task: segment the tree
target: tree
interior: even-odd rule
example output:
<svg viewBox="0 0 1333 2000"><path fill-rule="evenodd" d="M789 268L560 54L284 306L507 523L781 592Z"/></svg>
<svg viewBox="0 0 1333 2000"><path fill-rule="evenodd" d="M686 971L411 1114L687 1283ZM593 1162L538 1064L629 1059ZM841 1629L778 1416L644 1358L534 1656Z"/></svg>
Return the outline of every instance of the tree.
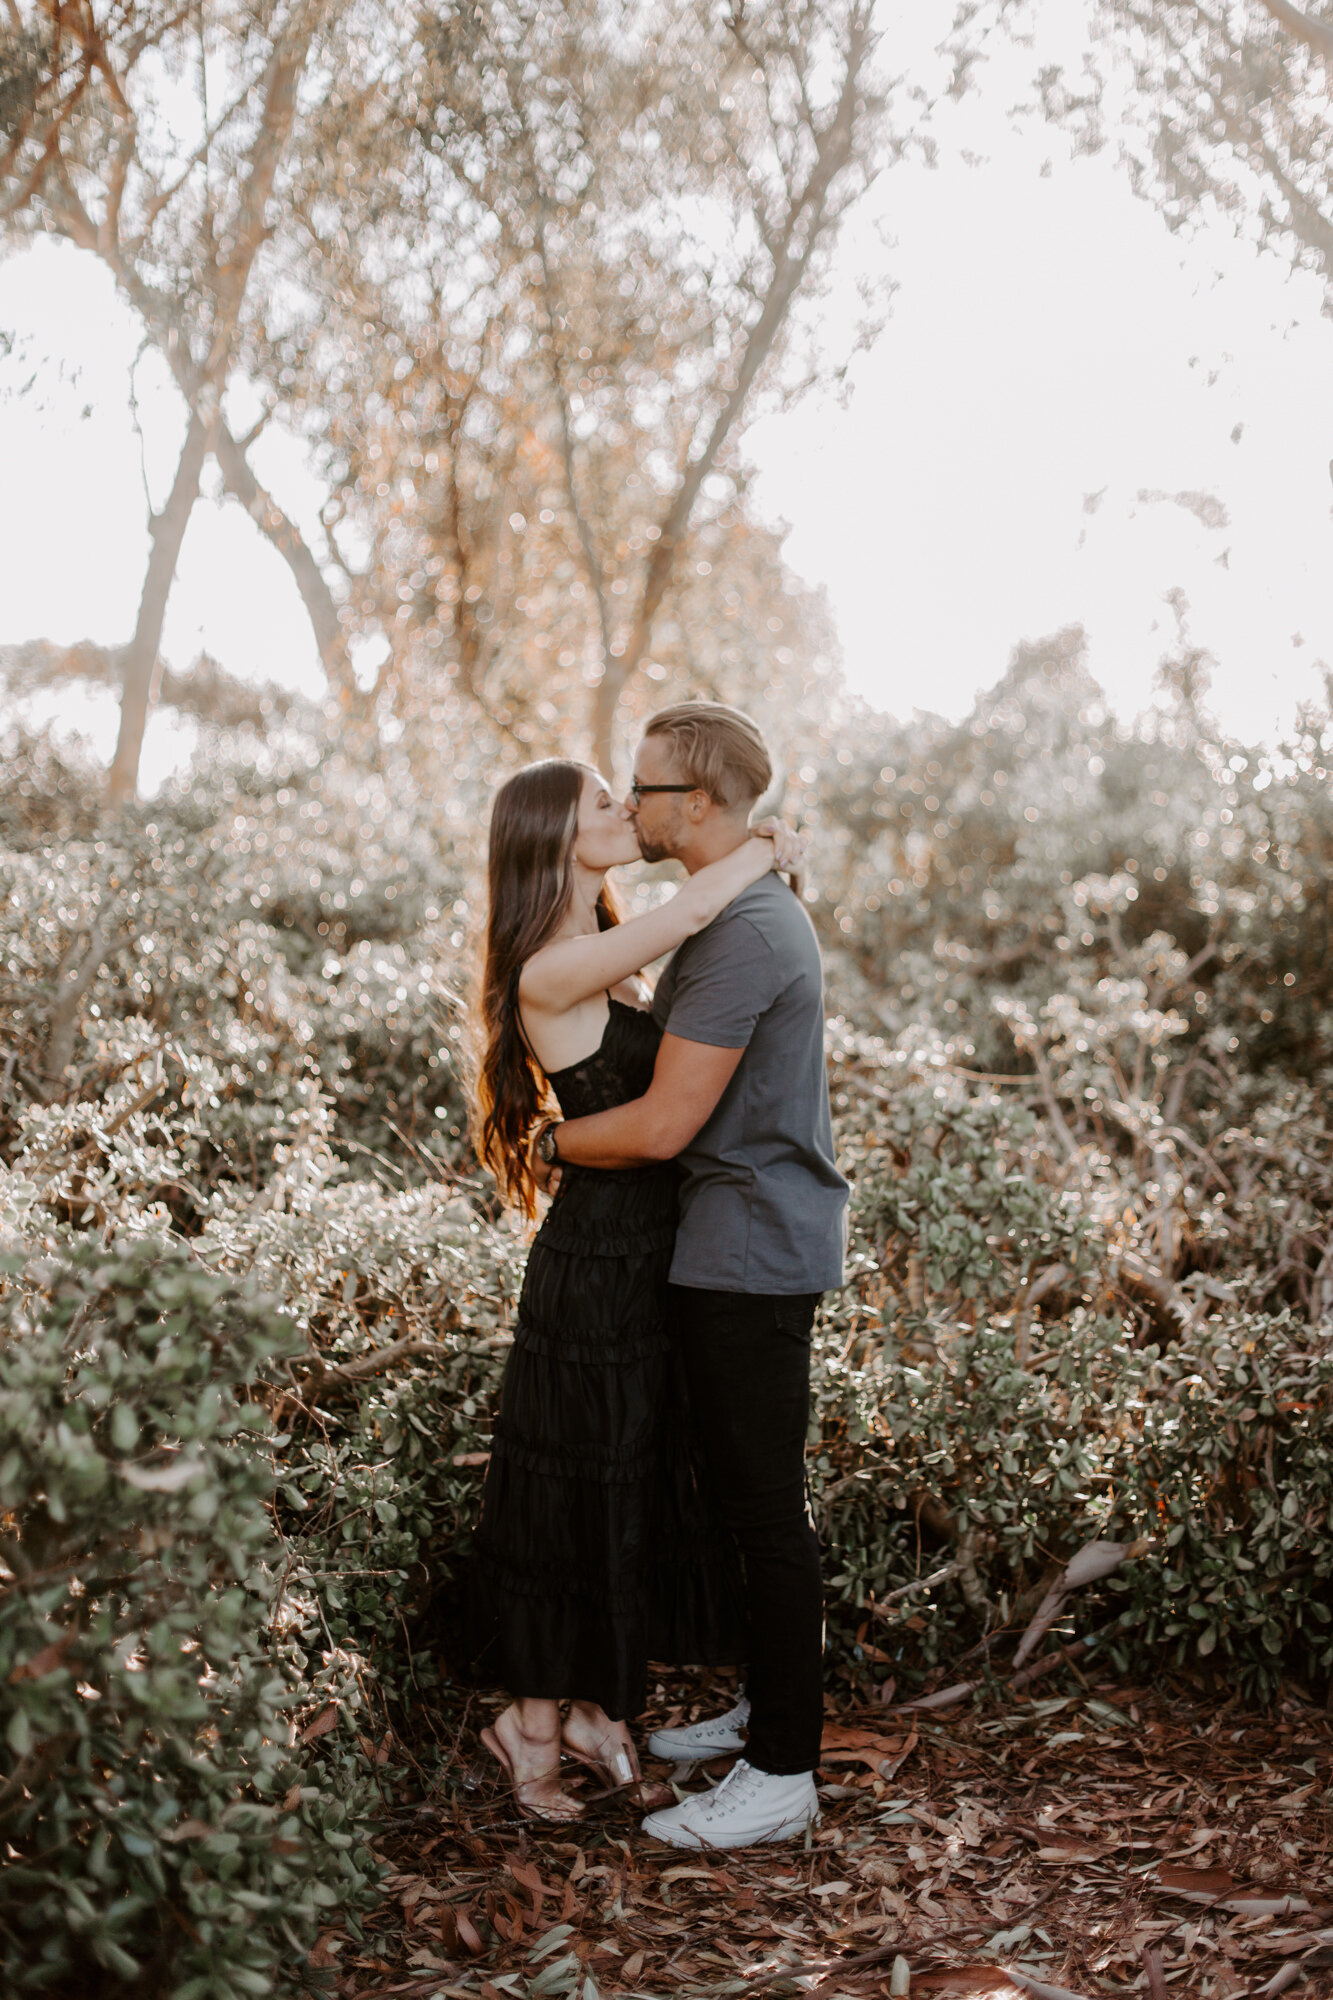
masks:
<svg viewBox="0 0 1333 2000"><path fill-rule="evenodd" d="M1333 19L1280 0L1099 0L1098 15L1114 52L1128 55L1137 98L1125 147L1135 187L1159 206L1173 229L1186 225L1208 208L1219 210L1264 247L1279 249L1333 281ZM1095 120L1105 92L1109 65L1104 60L1090 66L1088 89L1070 89L1055 71L1044 79L1047 110L1062 119Z"/></svg>
<svg viewBox="0 0 1333 2000"><path fill-rule="evenodd" d="M328 42L339 11L324 0L253 0L203 13L142 0L106 7L52 8L11 1L5 48L14 82L3 102L3 216L12 240L25 230L44 229L103 259L167 363L186 403L186 432L166 503L149 517L151 544L134 633L108 663L121 685L121 720L107 791L113 805L133 797L147 718L155 693L163 622L184 536L208 456L215 456L226 485L282 554L302 591L330 678L346 677L337 606L314 556L294 525L261 487L245 455L257 432L237 438L226 417L225 394L253 321L271 302L256 277L265 270L292 148L300 142L302 82L336 66ZM79 648L67 660L72 673L88 670L90 649Z"/></svg>
<svg viewBox="0 0 1333 2000"><path fill-rule="evenodd" d="M529 744L549 733L542 710L576 708L578 737L609 763L615 718L686 669L690 615L700 609L725 628L735 606L699 600L732 591L727 552L745 548L749 567L763 537L749 514L737 444L758 390L796 392L799 312L827 263L840 219L872 178L883 152L884 106L872 83L869 7L858 0L823 9L783 0L753 11L646 6L619 14L594 0L520 1L484 10L439 3L420 20L414 49L346 73L292 200L307 236L307 308L259 362L269 385L291 382L331 489L335 535L367 552L349 587L356 618L387 635L380 688L448 684L503 739ZM790 646L759 642L754 663L763 687Z"/></svg>

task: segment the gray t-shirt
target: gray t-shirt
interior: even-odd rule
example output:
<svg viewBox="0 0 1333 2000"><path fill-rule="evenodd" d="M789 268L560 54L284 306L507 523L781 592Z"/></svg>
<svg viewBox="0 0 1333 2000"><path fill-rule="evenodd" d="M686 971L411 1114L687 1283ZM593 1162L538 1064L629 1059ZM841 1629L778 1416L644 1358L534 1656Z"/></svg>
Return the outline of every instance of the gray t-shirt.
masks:
<svg viewBox="0 0 1333 2000"><path fill-rule="evenodd" d="M679 1158L683 1172L680 1219L670 1281L698 1288L774 1296L817 1292L843 1284L847 1185L835 1165L825 1065L822 969L813 927L797 896L773 873L740 894L712 924L679 947L658 982L652 1011L657 1024L678 1038L746 1052L712 1115Z"/></svg>

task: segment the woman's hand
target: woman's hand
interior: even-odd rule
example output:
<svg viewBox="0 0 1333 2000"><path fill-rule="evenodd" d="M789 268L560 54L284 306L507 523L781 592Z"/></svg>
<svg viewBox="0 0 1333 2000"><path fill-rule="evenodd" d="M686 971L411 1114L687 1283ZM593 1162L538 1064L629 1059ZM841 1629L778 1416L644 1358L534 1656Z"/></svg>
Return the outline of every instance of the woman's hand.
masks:
<svg viewBox="0 0 1333 2000"><path fill-rule="evenodd" d="M561 1166L557 1163L548 1163L536 1153L537 1142L548 1127L561 1121L551 1118L544 1118L534 1129L529 1141L529 1167L535 1184L539 1192L551 1198L558 1192L562 1177Z"/></svg>
<svg viewBox="0 0 1333 2000"><path fill-rule="evenodd" d="M781 820L769 817L750 828L752 835L772 841L774 851L772 868L783 873L797 873L803 867L805 856L805 843L801 834Z"/></svg>

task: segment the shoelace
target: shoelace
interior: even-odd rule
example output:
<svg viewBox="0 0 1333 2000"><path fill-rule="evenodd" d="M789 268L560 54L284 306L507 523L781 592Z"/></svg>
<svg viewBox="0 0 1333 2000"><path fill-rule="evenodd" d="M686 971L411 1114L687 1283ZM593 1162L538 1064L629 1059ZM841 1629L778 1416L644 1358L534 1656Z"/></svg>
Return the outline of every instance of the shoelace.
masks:
<svg viewBox="0 0 1333 2000"><path fill-rule="evenodd" d="M757 1788L765 1775L741 1760L737 1763L716 1788L709 1803L709 1813L725 1814L746 1803Z"/></svg>

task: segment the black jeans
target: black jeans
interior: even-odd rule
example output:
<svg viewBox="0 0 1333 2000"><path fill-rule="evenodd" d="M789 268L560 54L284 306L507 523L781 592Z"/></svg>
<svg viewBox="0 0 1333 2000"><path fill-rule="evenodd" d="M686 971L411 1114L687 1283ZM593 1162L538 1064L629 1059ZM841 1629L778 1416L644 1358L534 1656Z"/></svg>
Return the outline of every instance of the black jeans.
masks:
<svg viewBox="0 0 1333 2000"><path fill-rule="evenodd" d="M746 1760L769 1774L812 1772L818 1764L822 1724L823 1606L819 1543L808 1498L804 1461L809 1412L810 1331L820 1295L762 1296L671 1286L673 1325L683 1353L696 1423L716 1500L744 1558L751 1651L746 1682L751 1708Z"/></svg>

